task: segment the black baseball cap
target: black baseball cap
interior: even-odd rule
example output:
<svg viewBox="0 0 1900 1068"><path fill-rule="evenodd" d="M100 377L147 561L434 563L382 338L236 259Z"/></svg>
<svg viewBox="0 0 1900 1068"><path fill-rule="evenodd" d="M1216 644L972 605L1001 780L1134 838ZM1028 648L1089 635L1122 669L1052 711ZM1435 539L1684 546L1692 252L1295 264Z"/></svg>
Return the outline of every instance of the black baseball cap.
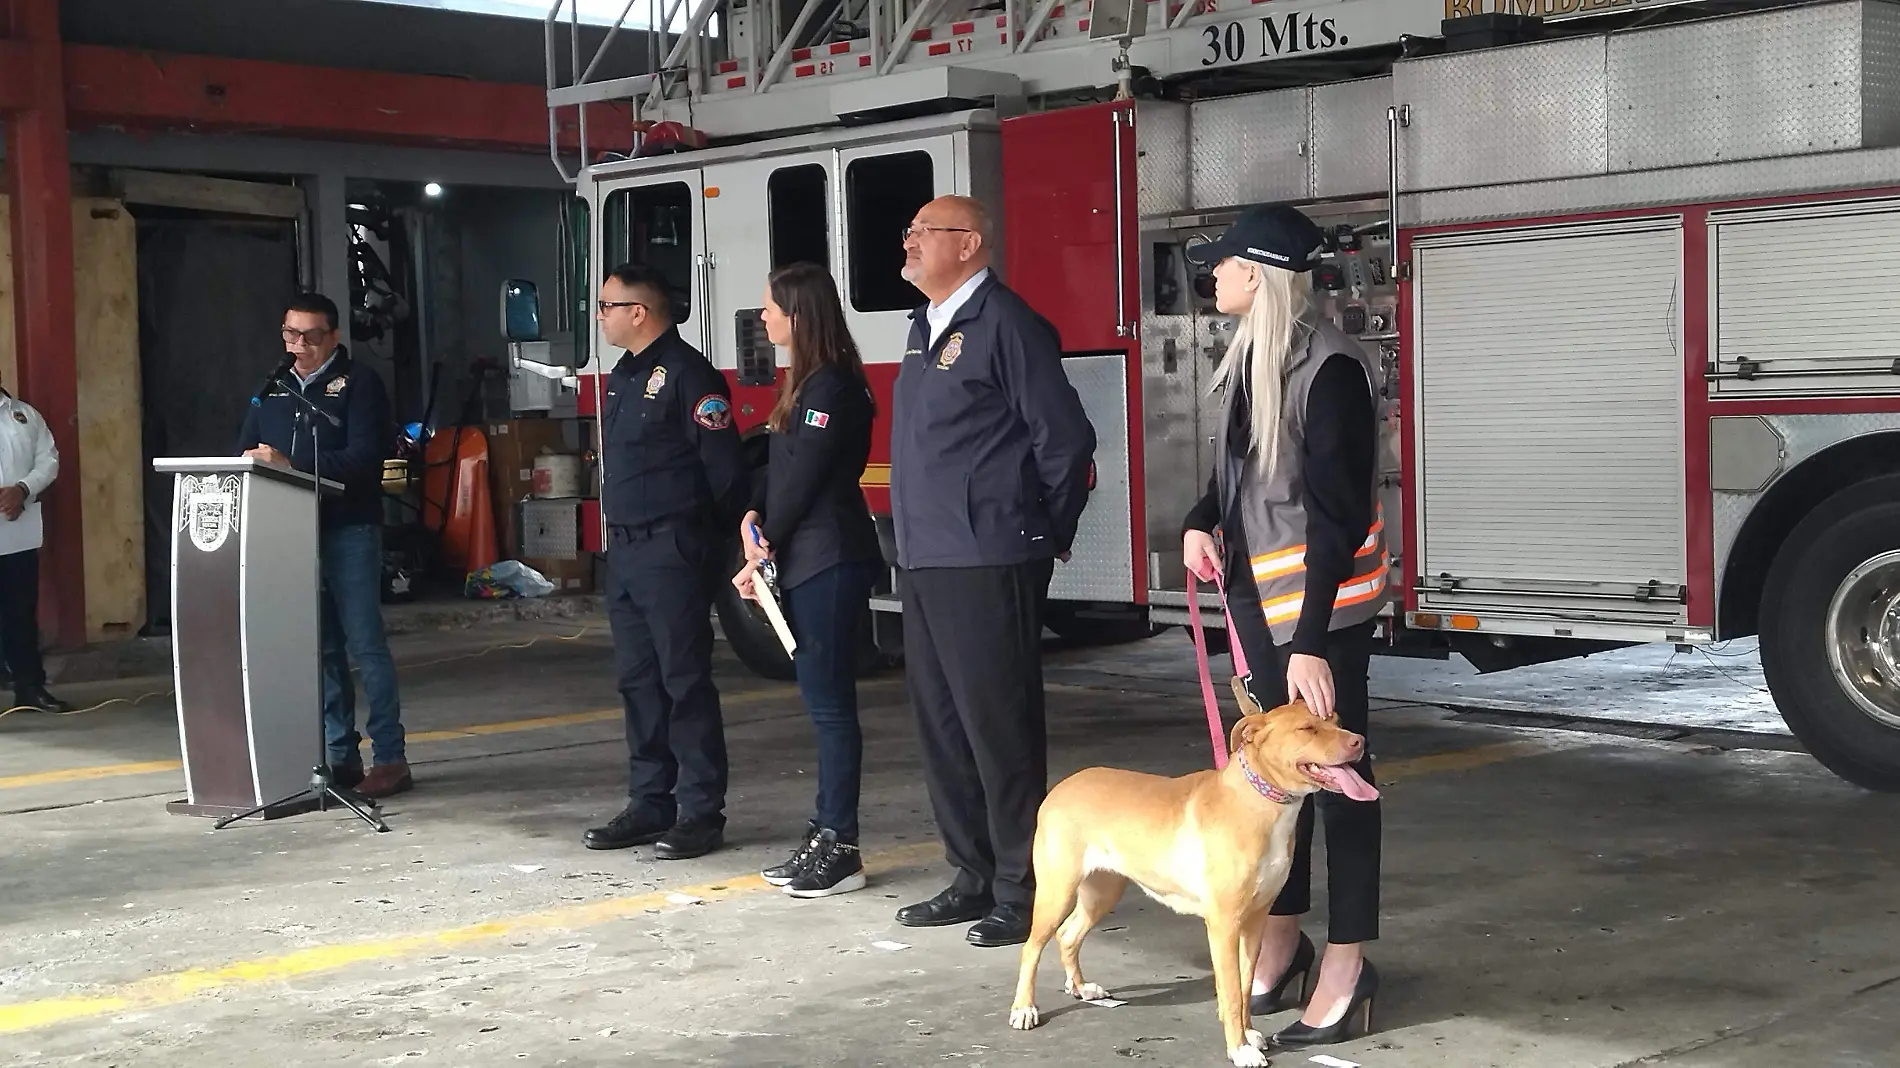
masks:
<svg viewBox="0 0 1900 1068"><path fill-rule="evenodd" d="M1189 247L1184 254L1193 263L1212 266L1231 256L1298 273L1312 270L1320 261L1326 242L1324 232L1299 210L1284 202L1250 207L1217 239Z"/></svg>

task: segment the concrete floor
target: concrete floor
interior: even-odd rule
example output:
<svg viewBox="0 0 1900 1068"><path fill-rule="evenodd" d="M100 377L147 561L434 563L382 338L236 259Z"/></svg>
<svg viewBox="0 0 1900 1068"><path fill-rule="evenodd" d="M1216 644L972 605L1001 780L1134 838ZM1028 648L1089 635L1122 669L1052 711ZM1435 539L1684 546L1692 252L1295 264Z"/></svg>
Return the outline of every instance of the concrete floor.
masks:
<svg viewBox="0 0 1900 1068"><path fill-rule="evenodd" d="M1155 1066L1224 1064L1202 928L1132 893L1085 949L1091 976L1127 1002L1113 1009L1064 1002L1053 952L1038 985L1046 1025L1025 1035L1006 1026L1017 951L969 948L958 929L904 930L891 913L945 883L898 674L866 681L865 847L877 874L864 893L805 903L768 891L752 873L784 854L807 812L813 786L810 729L790 688L747 676L720 651L733 769L728 850L695 862L656 863L648 850L586 852L579 830L618 809L625 776L604 627L523 623L476 632L404 635L397 640L418 790L388 804L389 835L330 812L220 831L162 808L180 790L172 712L163 696L67 719L0 719L0 1063L11 1065L591 1065L645 1063L1062 1065L1130 1061ZM1385 977L1376 1036L1321 1052L1372 1068L1519 1066L1894 1066L1900 1056L1900 801L1847 787L1737 705L1729 676L1686 675L1639 658L1622 668L1564 666L1501 698L1459 665L1379 662L1373 735L1386 791L1384 938L1370 951ZM1186 641L1173 630L1143 644L1049 653L1052 773L1099 763L1181 774L1209 760ZM1660 691L1715 718L1672 728L1616 726L1574 717L1661 720ZM164 689L163 680L67 688L85 702ZM1583 687L1602 684L1625 692L1581 702ZM1309 1065L1312 1053L1279 1052L1276 1065Z"/></svg>

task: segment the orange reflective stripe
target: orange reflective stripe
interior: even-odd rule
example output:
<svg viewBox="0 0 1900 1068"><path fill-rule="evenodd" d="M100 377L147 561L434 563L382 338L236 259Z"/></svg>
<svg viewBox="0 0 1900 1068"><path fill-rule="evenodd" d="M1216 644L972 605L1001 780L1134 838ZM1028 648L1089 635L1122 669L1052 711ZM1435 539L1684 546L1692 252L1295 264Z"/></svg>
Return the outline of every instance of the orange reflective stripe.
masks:
<svg viewBox="0 0 1900 1068"><path fill-rule="evenodd" d="M1361 604L1374 599L1383 593L1386 588L1390 554L1382 552L1377 570L1357 576L1340 586L1334 602L1335 609ZM1304 593L1300 592L1262 600L1261 605L1269 625L1297 618L1303 607Z"/></svg>

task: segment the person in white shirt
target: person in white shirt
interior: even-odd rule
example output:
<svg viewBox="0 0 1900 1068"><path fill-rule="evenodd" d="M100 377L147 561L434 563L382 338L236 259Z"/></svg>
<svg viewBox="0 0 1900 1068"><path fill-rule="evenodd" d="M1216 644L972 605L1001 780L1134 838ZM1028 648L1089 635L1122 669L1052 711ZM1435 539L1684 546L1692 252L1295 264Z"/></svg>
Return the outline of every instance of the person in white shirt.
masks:
<svg viewBox="0 0 1900 1068"><path fill-rule="evenodd" d="M47 693L38 622L39 553L43 540L40 498L58 474L58 456L52 433L37 410L12 395L0 383L0 648L12 680L14 699L7 707L53 712L70 712L70 706Z"/></svg>

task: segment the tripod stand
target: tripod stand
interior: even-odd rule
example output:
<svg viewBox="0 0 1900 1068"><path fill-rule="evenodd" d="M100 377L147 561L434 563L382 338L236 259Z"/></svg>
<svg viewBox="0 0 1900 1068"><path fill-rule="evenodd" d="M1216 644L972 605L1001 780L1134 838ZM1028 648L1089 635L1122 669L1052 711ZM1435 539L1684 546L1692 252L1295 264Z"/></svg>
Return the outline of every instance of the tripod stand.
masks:
<svg viewBox="0 0 1900 1068"><path fill-rule="evenodd" d="M321 758L313 767L309 785L302 791L217 820L212 829L221 829L237 821L269 810L297 805L302 808L312 805L319 811L328 811L333 800L381 833L389 832L376 801L336 786L329 766L323 716L323 657L319 648L318 665L319 676L317 717L318 753ZM301 387L282 382L301 407L296 418L310 427L312 442L313 520L320 530L323 483L321 475L321 435L317 419L321 418L337 429L342 424L338 417L322 410L303 394ZM318 597L322 597L321 551L313 559ZM265 387L282 381L281 369ZM350 687L354 682L346 675L341 684Z"/></svg>

